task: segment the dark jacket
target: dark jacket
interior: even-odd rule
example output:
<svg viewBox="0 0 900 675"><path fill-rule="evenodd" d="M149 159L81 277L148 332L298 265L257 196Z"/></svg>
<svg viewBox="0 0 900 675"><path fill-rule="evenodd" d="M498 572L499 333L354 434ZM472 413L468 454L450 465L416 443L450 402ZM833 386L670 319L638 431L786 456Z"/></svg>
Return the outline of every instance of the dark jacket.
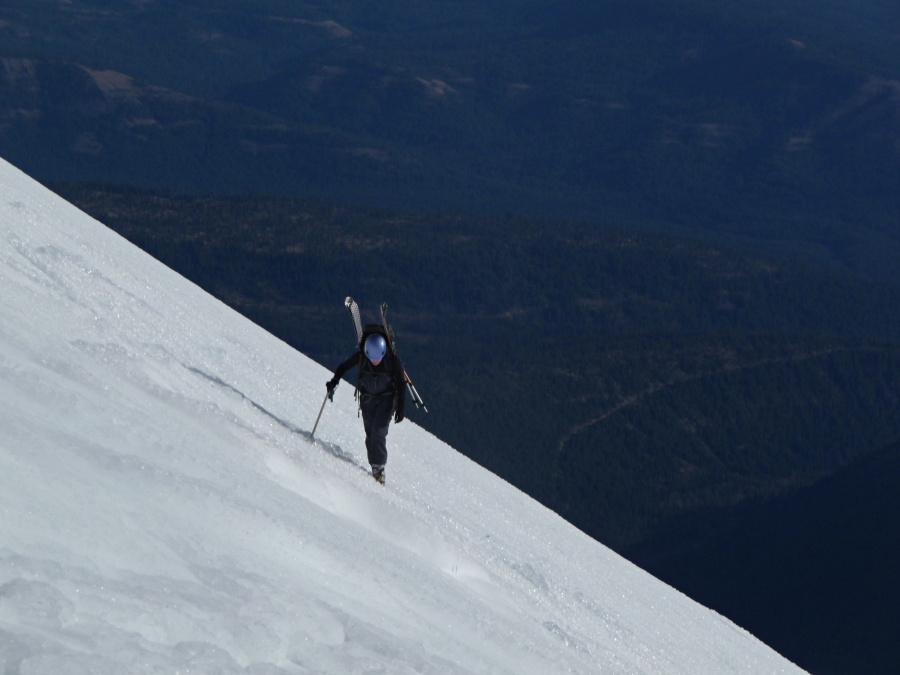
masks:
<svg viewBox="0 0 900 675"><path fill-rule="evenodd" d="M355 366L359 366L358 387L361 404L370 398L391 395L395 396L395 410L402 416L405 412L405 374L401 359L395 354L387 354L378 365L375 365L360 351L355 353L337 367L334 376L336 380L341 378L344 374Z"/></svg>

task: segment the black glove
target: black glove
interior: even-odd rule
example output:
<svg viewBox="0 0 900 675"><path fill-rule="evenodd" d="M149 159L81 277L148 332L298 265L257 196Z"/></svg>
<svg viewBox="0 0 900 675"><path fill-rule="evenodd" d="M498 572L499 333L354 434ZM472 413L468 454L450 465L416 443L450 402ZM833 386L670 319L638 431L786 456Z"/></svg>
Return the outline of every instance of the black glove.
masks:
<svg viewBox="0 0 900 675"><path fill-rule="evenodd" d="M326 387L329 393L333 393L334 389L338 386L340 380L337 378L333 378L326 383Z"/></svg>
<svg viewBox="0 0 900 675"><path fill-rule="evenodd" d="M399 409L395 411L394 419L395 423L399 423L403 421L405 418L404 411L400 409Z"/></svg>

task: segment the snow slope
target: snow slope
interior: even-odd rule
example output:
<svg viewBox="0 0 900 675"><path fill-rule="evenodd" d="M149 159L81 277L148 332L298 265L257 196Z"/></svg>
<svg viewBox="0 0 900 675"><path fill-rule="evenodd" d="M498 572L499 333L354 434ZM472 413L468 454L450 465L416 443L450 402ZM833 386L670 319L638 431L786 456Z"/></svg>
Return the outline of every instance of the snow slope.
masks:
<svg viewBox="0 0 900 675"><path fill-rule="evenodd" d="M329 374L0 159L0 672L7 674L256 673L441 673L680 673L690 675L797 673L801 671L745 632L639 570L426 432L407 422L391 428L387 487L378 486L367 474L361 426L349 386L343 384L325 411L315 443L308 441ZM347 335L334 336L353 348L349 320ZM339 304L349 289L334 289Z"/></svg>

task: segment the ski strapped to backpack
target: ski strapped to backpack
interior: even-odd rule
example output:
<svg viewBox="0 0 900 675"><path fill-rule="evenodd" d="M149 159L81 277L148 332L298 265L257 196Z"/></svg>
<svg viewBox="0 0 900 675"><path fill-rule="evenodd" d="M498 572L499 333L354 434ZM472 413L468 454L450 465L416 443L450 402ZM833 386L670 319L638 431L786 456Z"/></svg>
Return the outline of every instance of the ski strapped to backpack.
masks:
<svg viewBox="0 0 900 675"><path fill-rule="evenodd" d="M358 345L362 345L363 330L358 304L352 299L354 298L348 296L345 300L345 306L349 311L355 327Z"/></svg>
<svg viewBox="0 0 900 675"><path fill-rule="evenodd" d="M381 324L362 324L359 307L353 298L348 296L345 301L345 306L350 314L356 333L358 347L362 349L364 338L373 333L380 334L384 336L390 348L391 352L396 354L396 346L393 331L387 321L387 303L381 303ZM411 397L417 408L421 407L426 413L428 409L404 368L403 374L404 380Z"/></svg>

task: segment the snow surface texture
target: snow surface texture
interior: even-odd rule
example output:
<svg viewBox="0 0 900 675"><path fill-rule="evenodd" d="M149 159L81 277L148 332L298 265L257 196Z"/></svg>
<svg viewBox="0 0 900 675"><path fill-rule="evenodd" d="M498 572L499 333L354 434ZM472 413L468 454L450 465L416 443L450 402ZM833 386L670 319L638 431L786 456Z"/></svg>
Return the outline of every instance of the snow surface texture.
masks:
<svg viewBox="0 0 900 675"><path fill-rule="evenodd" d="M330 373L231 310L0 159L0 570L0 673L22 675L172 673L458 674L671 673L694 675L793 673L802 672L746 632L651 577L410 422L391 427L386 488L368 476L362 433L350 387L342 384L323 415L314 444L309 437ZM352 289L335 289L336 305ZM346 342L352 351L353 334L348 320Z"/></svg>

